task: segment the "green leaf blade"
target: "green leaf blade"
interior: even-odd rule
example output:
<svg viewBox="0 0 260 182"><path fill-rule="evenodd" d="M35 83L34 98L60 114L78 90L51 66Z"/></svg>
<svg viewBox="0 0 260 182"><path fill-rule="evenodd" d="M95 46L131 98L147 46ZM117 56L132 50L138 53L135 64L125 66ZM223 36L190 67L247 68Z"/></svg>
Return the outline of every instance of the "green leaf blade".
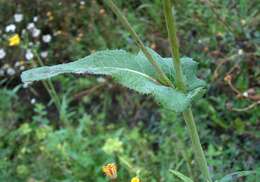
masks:
<svg viewBox="0 0 260 182"><path fill-rule="evenodd" d="M186 94L180 92L172 88L162 85L159 80L158 76L152 66L147 60L143 53L139 51L139 54L135 55L122 50L107 50L97 52L77 61L53 66L47 66L33 69L23 72L21 76L23 82L32 82L50 78L62 74L70 73L79 74L88 74L112 76L119 84L143 94L149 94L153 95L156 101L164 107L165 107L176 112L183 112L191 104L192 100L198 96L202 89L203 84L196 77L196 75L190 75L196 72L196 63L190 59L186 59L183 63L184 73L187 73L187 80L192 81L193 86L189 87L189 92ZM175 71L172 65L172 61L167 58L163 58L151 49L149 49L152 55L168 76L173 83ZM186 67L192 68L193 69L185 72ZM191 84L188 81L187 84Z"/></svg>

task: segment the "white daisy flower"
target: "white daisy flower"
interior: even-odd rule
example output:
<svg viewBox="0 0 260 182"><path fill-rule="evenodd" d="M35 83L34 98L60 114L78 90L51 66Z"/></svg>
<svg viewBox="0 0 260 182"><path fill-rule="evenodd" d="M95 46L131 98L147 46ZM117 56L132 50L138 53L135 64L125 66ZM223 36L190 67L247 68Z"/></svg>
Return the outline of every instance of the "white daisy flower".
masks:
<svg viewBox="0 0 260 182"><path fill-rule="evenodd" d="M41 30L36 28L33 28L32 31L32 36L35 38L39 36L41 32Z"/></svg>
<svg viewBox="0 0 260 182"><path fill-rule="evenodd" d="M44 51L40 53L40 55L42 58L46 58L48 55L48 51Z"/></svg>
<svg viewBox="0 0 260 182"><path fill-rule="evenodd" d="M47 35L43 35L42 38L43 42L48 43L50 42L52 38L50 34L45 34Z"/></svg>
<svg viewBox="0 0 260 182"><path fill-rule="evenodd" d="M23 14L15 14L14 17L14 21L17 22L17 23L22 21L23 19Z"/></svg>
<svg viewBox="0 0 260 182"><path fill-rule="evenodd" d="M34 56L31 50L30 49L26 51L25 57L27 60L31 60Z"/></svg>
<svg viewBox="0 0 260 182"><path fill-rule="evenodd" d="M0 49L0 59L3 59L6 55L6 53L4 49Z"/></svg>
<svg viewBox="0 0 260 182"><path fill-rule="evenodd" d="M31 23L28 23L27 28L29 30L31 30L35 28L35 24L33 22L29 22Z"/></svg>
<svg viewBox="0 0 260 182"><path fill-rule="evenodd" d="M80 1L81 6L82 5L85 5L85 1Z"/></svg>
<svg viewBox="0 0 260 182"><path fill-rule="evenodd" d="M7 33L10 32L15 32L16 28L17 27L13 24L9 24L11 25L6 26L5 30Z"/></svg>
<svg viewBox="0 0 260 182"><path fill-rule="evenodd" d="M16 73L14 69L10 67L8 69L7 67L6 73L10 76L12 76Z"/></svg>

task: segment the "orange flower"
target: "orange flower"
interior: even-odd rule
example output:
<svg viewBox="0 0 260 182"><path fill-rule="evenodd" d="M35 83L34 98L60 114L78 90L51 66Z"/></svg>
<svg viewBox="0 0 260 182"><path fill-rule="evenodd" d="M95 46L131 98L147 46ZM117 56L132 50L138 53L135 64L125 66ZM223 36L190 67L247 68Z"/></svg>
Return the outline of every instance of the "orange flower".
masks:
<svg viewBox="0 0 260 182"><path fill-rule="evenodd" d="M116 179L117 177L117 167L114 163L110 163L104 166L103 167L102 169L103 171L106 175L108 177L111 179Z"/></svg>
<svg viewBox="0 0 260 182"><path fill-rule="evenodd" d="M131 182L141 182L141 180L137 177L133 177L131 180Z"/></svg>

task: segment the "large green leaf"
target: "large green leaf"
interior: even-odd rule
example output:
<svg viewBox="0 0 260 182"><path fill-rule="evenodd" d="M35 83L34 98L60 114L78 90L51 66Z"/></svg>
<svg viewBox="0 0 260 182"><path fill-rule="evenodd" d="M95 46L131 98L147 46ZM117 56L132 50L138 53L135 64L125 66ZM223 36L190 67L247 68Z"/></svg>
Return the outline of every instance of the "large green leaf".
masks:
<svg viewBox="0 0 260 182"><path fill-rule="evenodd" d="M23 82L31 82L50 78L57 75L67 73L83 74L108 75L112 76L116 81L126 87L143 94L151 94L163 106L177 112L182 112L191 104L192 100L202 93L205 83L197 78L196 75L197 63L189 58L182 58L182 66L188 90L187 94L182 93L172 88L162 85L157 74L152 66L141 51L136 55L127 52L122 50L106 50L97 52L77 61L53 66L47 66L33 69L23 72L21 76ZM174 78L175 72L170 58L163 58L151 49L148 49L154 58L173 83L175 82Z"/></svg>

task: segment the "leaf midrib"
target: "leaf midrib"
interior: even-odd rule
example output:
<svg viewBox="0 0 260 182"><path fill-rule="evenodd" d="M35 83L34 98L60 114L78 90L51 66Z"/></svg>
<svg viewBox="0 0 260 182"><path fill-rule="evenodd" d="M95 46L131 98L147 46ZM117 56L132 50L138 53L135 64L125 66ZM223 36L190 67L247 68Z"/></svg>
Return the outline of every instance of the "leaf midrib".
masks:
<svg viewBox="0 0 260 182"><path fill-rule="evenodd" d="M128 71L133 73L138 74L150 80L159 85L161 85L157 80L146 74L141 72L126 68L112 67L101 67L103 68L97 67L93 67L91 68L98 69L107 69L105 68L109 69L121 71Z"/></svg>

